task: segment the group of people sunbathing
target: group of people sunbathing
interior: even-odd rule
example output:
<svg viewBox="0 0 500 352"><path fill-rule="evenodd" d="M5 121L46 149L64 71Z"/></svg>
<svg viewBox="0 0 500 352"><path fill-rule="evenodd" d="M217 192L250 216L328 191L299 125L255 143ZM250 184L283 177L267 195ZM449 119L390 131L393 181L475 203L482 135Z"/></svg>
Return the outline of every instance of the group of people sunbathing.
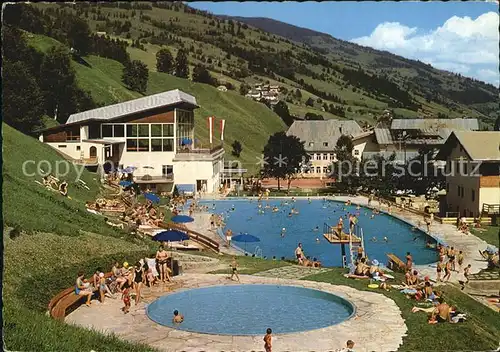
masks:
<svg viewBox="0 0 500 352"><path fill-rule="evenodd" d="M68 184L65 180L61 181L51 174L42 177L42 184L48 189L55 191L57 191L62 195L66 197L68 196Z"/></svg>
<svg viewBox="0 0 500 352"><path fill-rule="evenodd" d="M105 274L99 267L89 279L85 279L85 275L83 271L79 271L75 285L75 294L82 296L86 296L86 305L90 307L92 298L96 293L101 303L104 302L106 296L116 299L116 294L121 294L124 305L122 309L124 313L128 313L130 306L130 297L133 288L135 292L135 303L138 304L141 298L141 291L143 286L152 287L160 282L171 281L171 276L172 270L167 266L170 259L168 254L161 245L156 254L149 258L145 258L136 262L134 266L129 266L128 261L121 264L117 261L114 262L110 274Z"/></svg>
<svg viewBox="0 0 500 352"><path fill-rule="evenodd" d="M303 250L302 245L302 243L299 243L298 246L295 251L295 255L299 265L306 266L304 267L309 267L320 268L322 264L320 264L322 263L316 259L318 258L314 258L310 261L310 257L306 257Z"/></svg>
<svg viewBox="0 0 500 352"><path fill-rule="evenodd" d="M89 209L97 211L105 210L110 211L123 211L125 207L125 205L120 201L101 198L97 198L94 202L86 202L86 206L88 210Z"/></svg>
<svg viewBox="0 0 500 352"><path fill-rule="evenodd" d="M146 204L140 204L138 203L126 209L122 214L119 220L126 222L130 225L134 225L139 226L143 225L155 227L159 227L164 220L164 213L156 209L151 201L147 200Z"/></svg>

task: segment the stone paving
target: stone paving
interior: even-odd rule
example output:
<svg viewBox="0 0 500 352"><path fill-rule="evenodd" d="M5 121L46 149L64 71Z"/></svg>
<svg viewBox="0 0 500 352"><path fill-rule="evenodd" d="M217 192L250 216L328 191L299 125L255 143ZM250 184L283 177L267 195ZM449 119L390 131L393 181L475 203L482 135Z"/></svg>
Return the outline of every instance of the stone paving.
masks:
<svg viewBox="0 0 500 352"><path fill-rule="evenodd" d="M284 351L332 351L345 346L345 342L350 339L356 342L356 351L377 351L384 352L397 350L402 343L402 338L408 331L397 304L381 294L373 292L362 292L346 286L336 286L326 283L241 275L241 284L281 284L316 289L339 295L354 304L356 308L356 316L342 323L325 328L298 333L275 335L273 339L273 352ZM150 320L145 313L146 304L169 292L165 287L159 287L146 293L143 302L131 308L131 312L126 315L121 312L122 301L107 299L104 304L93 303L92 307L82 306L67 316L66 322L106 333L113 333L127 341L146 343L163 351L207 352L232 351L263 351L263 336L232 336L201 334L182 331L159 325ZM186 274L175 278L176 286L186 289L218 285L231 285L236 283L227 279L226 275Z"/></svg>
<svg viewBox="0 0 500 352"><path fill-rule="evenodd" d="M264 277L270 277L288 279L300 279L312 275L332 271L328 268L318 268L304 267L296 265L284 266L286 267L275 268L265 271L254 274L254 275Z"/></svg>
<svg viewBox="0 0 500 352"><path fill-rule="evenodd" d="M456 229L456 226L449 224L444 224L434 221L431 225L431 231L430 235L437 240L440 240L458 250L462 250L464 255L464 267L471 263L471 273L477 273L486 268L487 268L487 263L479 252L491 246L481 239L473 235L466 235ZM425 223L422 217L408 211L399 209L392 207L391 215L412 225L426 232ZM415 268L423 275L428 275L435 280L437 275L436 270L436 263L425 265L419 265L416 263ZM351 200L353 204L367 205L367 198L362 196L353 197L339 196L333 200L344 201ZM456 273L452 273L450 281L456 283L460 280L464 280L463 276ZM372 201L372 207L376 207L382 211L387 212L387 205L381 205L376 201ZM420 228L418 225L419 221L421 224Z"/></svg>

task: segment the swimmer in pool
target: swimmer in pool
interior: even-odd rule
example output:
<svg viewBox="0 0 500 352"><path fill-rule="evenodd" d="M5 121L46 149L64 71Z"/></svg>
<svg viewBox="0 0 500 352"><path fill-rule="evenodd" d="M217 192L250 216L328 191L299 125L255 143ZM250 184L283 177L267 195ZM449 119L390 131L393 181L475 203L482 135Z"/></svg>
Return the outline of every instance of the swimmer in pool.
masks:
<svg viewBox="0 0 500 352"><path fill-rule="evenodd" d="M292 217L292 213L290 212L289 211L288 217Z"/></svg>
<svg viewBox="0 0 500 352"><path fill-rule="evenodd" d="M311 204L312 202L310 198L308 198L308 203Z"/></svg>
<svg viewBox="0 0 500 352"><path fill-rule="evenodd" d="M319 231L319 226L316 226L314 229L314 231Z"/></svg>
<svg viewBox="0 0 500 352"><path fill-rule="evenodd" d="M388 242L388 239L385 235L383 239L385 242Z"/></svg>
<svg viewBox="0 0 500 352"><path fill-rule="evenodd" d="M417 229L414 225L411 229L414 233Z"/></svg>
<svg viewBox="0 0 500 352"><path fill-rule="evenodd" d="M285 237L286 228L282 228L280 236L283 238L284 237Z"/></svg>
<svg viewBox="0 0 500 352"><path fill-rule="evenodd" d="M231 211L235 211L235 207L236 206L232 205Z"/></svg>
<svg viewBox="0 0 500 352"><path fill-rule="evenodd" d="M274 206L276 207L273 207L272 211L274 212L278 212L279 211L278 207Z"/></svg>
<svg viewBox="0 0 500 352"><path fill-rule="evenodd" d="M319 238L316 238L316 243L320 243L320 242Z"/></svg>
<svg viewBox="0 0 500 352"><path fill-rule="evenodd" d="M377 242L377 238L376 237L372 237L371 240L373 242Z"/></svg>
<svg viewBox="0 0 500 352"><path fill-rule="evenodd" d="M265 208L267 209L271 207L269 204L266 204Z"/></svg>
<svg viewBox="0 0 500 352"><path fill-rule="evenodd" d="M375 215L373 213L370 217L370 219L374 219Z"/></svg>

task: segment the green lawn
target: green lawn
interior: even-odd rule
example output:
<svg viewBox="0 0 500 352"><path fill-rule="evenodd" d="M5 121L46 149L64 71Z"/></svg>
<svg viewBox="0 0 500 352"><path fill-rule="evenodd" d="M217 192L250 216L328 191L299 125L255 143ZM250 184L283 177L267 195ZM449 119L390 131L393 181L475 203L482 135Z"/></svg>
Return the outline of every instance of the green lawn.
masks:
<svg viewBox="0 0 500 352"><path fill-rule="evenodd" d="M29 351L72 351L77 346L83 345L87 348L102 351L152 351L149 347L135 345L80 328L69 326L51 319L45 315L48 303L54 295L73 284L78 270L84 270L88 276L98 267L109 270L113 259L133 262L154 250L155 245L150 241L137 239L125 233L105 225L103 218L85 211L84 201L94 198L100 193L96 175L84 170L81 176L91 190L76 188L77 171L72 165L64 179L68 180L71 199L64 198L57 192L51 192L33 181L41 181L41 176L35 174L41 161L47 161L42 167L46 172L60 164L63 173L62 159L52 148L3 124L3 179L4 253L3 289L4 339L8 350ZM17 226L22 230L20 236L10 238L10 232L13 226Z"/></svg>
<svg viewBox="0 0 500 352"><path fill-rule="evenodd" d="M472 228L472 233L476 236L482 239L487 242L487 243L495 246L498 247L500 246L499 241L499 237L500 227L498 226L487 226L483 228L485 229L480 230Z"/></svg>
<svg viewBox="0 0 500 352"><path fill-rule="evenodd" d="M242 256L237 256L237 262L239 267L238 272L241 274L246 274L251 275L259 272L266 271L272 269L291 265L288 261L274 260L267 260L259 258L255 258ZM211 272L211 273L215 274L219 274L230 273L230 265L232 261L232 257L226 255L222 257L219 257L221 264L227 264L228 269L223 269Z"/></svg>
<svg viewBox="0 0 500 352"><path fill-rule="evenodd" d="M403 338L403 344L398 351L484 351L497 349L500 338L500 323L499 314L469 297L453 286L448 285L440 288L447 303L454 306L458 307L458 310L467 314L467 322L457 324L442 324L432 325L427 323L428 317L423 313L412 313L411 309L415 302L407 298L397 290L392 290L388 292L382 290L378 291L394 301L401 310L403 317L408 328L407 336ZM374 291L367 288L367 280L354 280L343 277L344 270L339 268L332 271L303 278L303 280L326 282L336 285L346 285L364 291ZM396 279L402 279L400 275L396 275Z"/></svg>

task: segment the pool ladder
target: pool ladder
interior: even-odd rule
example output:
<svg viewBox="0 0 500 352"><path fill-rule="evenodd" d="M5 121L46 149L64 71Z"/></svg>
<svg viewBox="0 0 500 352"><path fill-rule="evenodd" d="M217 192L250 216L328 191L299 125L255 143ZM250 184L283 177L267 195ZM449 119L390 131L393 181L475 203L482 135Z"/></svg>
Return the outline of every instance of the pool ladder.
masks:
<svg viewBox="0 0 500 352"><path fill-rule="evenodd" d="M255 257L260 258L262 258L262 249L258 246L257 246L254 251L254 253Z"/></svg>

